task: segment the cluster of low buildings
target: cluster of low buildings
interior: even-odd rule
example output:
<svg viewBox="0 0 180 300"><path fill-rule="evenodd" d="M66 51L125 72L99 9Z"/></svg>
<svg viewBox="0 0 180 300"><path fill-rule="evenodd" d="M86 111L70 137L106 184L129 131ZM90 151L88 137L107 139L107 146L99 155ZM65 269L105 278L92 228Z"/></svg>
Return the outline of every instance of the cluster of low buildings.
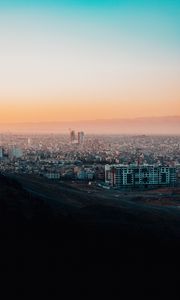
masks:
<svg viewBox="0 0 180 300"><path fill-rule="evenodd" d="M85 135L83 131L78 131L70 130L69 135L48 134L36 135L18 135L4 134L0 135L0 172L8 173L33 174L46 177L50 179L63 180L94 181L98 184L103 181L106 186L114 188L127 187L139 187L137 186L147 187L163 185L176 185L176 179L180 180L180 136L148 136L142 135L138 136L98 135Z"/></svg>

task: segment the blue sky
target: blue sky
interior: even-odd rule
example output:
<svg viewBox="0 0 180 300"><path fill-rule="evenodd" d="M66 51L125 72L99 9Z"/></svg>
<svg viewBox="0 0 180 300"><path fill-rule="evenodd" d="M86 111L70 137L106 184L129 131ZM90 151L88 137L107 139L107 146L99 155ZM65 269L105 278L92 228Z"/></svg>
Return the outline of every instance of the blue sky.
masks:
<svg viewBox="0 0 180 300"><path fill-rule="evenodd" d="M0 0L0 15L7 14L17 16L23 14L31 16L31 14L36 12L40 18L47 17L49 22L53 22L52 18L56 15L57 17L66 18L69 24L78 18L86 26L94 22L97 24L104 26L104 31L108 28L120 33L122 27L127 29L126 34L131 36L131 32L135 32L140 36L145 39L148 34L156 39L163 40L167 39L167 45L173 38L174 46L179 46L180 26L180 0L114 0L43 0ZM54 22L56 22L57 18L54 18ZM103 28L101 26L102 31L103 33Z"/></svg>
<svg viewBox="0 0 180 300"><path fill-rule="evenodd" d="M142 9L156 9L172 11L180 8L180 4L179 0L153 0L149 1L145 0L1 0L0 3L0 7L6 7L10 8L21 7L57 7L62 7L71 8L71 7L75 8L75 7L84 9L89 8L101 9L122 8L124 7L135 10Z"/></svg>
<svg viewBox="0 0 180 300"><path fill-rule="evenodd" d="M76 100L77 108L85 104L83 114L91 110L90 102L94 102L94 106L102 107L102 102L111 117L133 116L132 112L127 111L132 102L137 109L134 116L160 115L180 113L180 74L180 1L176 0L96 0L63 0L59 1L47 0L33 0L29 1L15 0L0 0L0 40L1 44L0 51L0 78L1 82L0 99L4 99L7 107L22 107L22 116L27 108L33 111L37 102L42 108L42 103L46 102L48 111L48 105L53 104L58 113L58 107L68 105L73 107L72 103ZM1 108L0 118L6 114ZM99 117L107 117L103 111ZM58 120L52 112L52 120ZM142 101L146 104L147 110L143 108ZM110 109L112 104L115 109ZM158 111L161 106L163 111ZM67 119L72 119L70 115Z"/></svg>

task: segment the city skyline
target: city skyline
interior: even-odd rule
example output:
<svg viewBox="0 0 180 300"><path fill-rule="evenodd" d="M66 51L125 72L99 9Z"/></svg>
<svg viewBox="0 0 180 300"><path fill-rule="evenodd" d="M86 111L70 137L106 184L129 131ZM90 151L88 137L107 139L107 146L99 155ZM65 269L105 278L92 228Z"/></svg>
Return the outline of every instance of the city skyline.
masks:
<svg viewBox="0 0 180 300"><path fill-rule="evenodd" d="M179 36L180 20L180 6L179 1L145 1L141 0L131 1L86 1L75 0L63 1L26 1L10 0L0 4L0 37L1 41L0 58L1 69L0 74L1 85L0 96L1 102L0 123L47 122L73 122L104 119L126 119L168 116L180 116L180 40Z"/></svg>

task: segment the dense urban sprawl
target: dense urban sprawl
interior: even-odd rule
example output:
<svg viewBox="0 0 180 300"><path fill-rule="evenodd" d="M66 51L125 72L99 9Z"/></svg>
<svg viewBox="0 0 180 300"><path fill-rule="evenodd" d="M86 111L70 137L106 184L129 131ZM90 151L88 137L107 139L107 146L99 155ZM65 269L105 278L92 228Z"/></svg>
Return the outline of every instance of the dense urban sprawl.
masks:
<svg viewBox="0 0 180 300"><path fill-rule="evenodd" d="M177 171L177 176L179 176L180 168L180 136L148 136L144 135L130 136L106 135L86 135L81 131L76 135L76 131L71 131L70 134L61 135L55 134L33 134L29 135L9 134L0 134L0 171L3 173L34 174L44 176L53 179L71 180L94 181L105 181L105 165L123 164L126 165L150 165L175 167Z"/></svg>

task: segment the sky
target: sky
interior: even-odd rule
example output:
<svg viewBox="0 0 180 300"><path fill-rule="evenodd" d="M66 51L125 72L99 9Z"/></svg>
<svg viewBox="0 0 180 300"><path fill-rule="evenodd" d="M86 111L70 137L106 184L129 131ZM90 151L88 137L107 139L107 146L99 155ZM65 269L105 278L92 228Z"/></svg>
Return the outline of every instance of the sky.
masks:
<svg viewBox="0 0 180 300"><path fill-rule="evenodd" d="M95 0L33 0L0 0L0 122L36 122L67 121L141 117L170 116L180 115L180 0L174 0Z"/></svg>

